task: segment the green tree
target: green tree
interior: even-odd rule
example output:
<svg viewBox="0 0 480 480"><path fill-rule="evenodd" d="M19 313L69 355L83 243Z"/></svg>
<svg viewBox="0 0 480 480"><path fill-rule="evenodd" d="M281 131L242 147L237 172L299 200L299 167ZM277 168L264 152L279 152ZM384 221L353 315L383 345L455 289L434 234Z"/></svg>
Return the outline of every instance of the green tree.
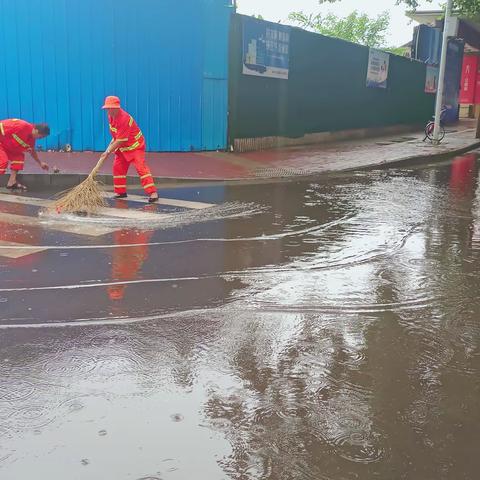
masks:
<svg viewBox="0 0 480 480"><path fill-rule="evenodd" d="M472 18L479 17L480 13L480 0L454 0L453 5L454 11L461 15ZM403 3L414 10L418 8L420 1L418 0L399 0L398 3ZM434 0L429 0L427 1L431 2Z"/></svg>
<svg viewBox="0 0 480 480"><path fill-rule="evenodd" d="M460 15L473 18L480 18L480 0L454 0L453 2L454 10ZM404 4L411 9L416 10L420 4L420 0L397 0L397 4ZM342 0L319 0L319 4L326 3L334 3ZM426 0L431 3L434 0Z"/></svg>
<svg viewBox="0 0 480 480"><path fill-rule="evenodd" d="M401 56L408 56L408 55L410 51L410 47L387 47L382 49L390 53Z"/></svg>
<svg viewBox="0 0 480 480"><path fill-rule="evenodd" d="M366 14L360 14L357 10L345 17L339 17L331 13L325 15L319 14L306 14L303 12L294 12L289 15L289 19L301 27L324 35L342 39L371 47L380 47L385 46L385 41L386 33L389 27L390 19L388 12L385 12L376 17L370 17Z"/></svg>

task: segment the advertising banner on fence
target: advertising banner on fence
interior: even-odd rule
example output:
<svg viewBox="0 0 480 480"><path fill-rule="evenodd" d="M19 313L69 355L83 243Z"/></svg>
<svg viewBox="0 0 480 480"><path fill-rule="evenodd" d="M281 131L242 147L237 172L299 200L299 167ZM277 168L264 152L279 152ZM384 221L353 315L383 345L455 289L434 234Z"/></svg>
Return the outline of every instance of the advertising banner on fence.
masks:
<svg viewBox="0 0 480 480"><path fill-rule="evenodd" d="M439 68L434 66L433 66L428 65L426 69L425 93L436 93L437 91L438 82L439 76Z"/></svg>
<svg viewBox="0 0 480 480"><path fill-rule="evenodd" d="M474 104L475 98L476 83L478 67L478 56L470 55L465 55L463 61L461 84L459 103L462 104Z"/></svg>
<svg viewBox="0 0 480 480"><path fill-rule="evenodd" d="M289 73L290 33L290 27L280 25L253 18L243 18L243 74L257 76L282 79L288 79Z"/></svg>
<svg viewBox="0 0 480 480"><path fill-rule="evenodd" d="M476 80L476 85L474 102L477 106L478 105L480 104L480 69L479 69Z"/></svg>
<svg viewBox="0 0 480 480"><path fill-rule="evenodd" d="M368 66L366 86L370 88L387 88L388 75L389 69L389 61L390 55L387 53L376 49L370 48Z"/></svg>

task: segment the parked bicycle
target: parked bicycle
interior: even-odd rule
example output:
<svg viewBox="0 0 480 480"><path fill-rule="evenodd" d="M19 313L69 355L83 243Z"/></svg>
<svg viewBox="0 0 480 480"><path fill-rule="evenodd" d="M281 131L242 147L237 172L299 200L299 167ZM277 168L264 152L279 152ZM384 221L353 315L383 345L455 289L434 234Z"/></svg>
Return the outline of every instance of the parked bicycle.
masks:
<svg viewBox="0 0 480 480"><path fill-rule="evenodd" d="M424 130L425 136L423 140L425 142L427 138L431 141L433 141L433 137L435 125L435 116L433 116L431 120L427 123ZM446 133L444 124L444 120L446 115L447 109L446 107L442 107L440 118L440 128L438 142L442 141Z"/></svg>

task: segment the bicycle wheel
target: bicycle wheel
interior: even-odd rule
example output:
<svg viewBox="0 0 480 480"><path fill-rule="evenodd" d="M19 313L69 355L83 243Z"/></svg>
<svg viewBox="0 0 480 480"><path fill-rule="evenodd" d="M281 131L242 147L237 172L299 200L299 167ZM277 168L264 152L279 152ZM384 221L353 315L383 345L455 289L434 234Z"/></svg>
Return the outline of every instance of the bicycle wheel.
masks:
<svg viewBox="0 0 480 480"><path fill-rule="evenodd" d="M425 128L425 138L428 138L429 140L433 140L434 124L434 123L435 122L432 121L428 122Z"/></svg>
<svg viewBox="0 0 480 480"><path fill-rule="evenodd" d="M443 124L440 128L439 137L438 141L440 142L444 139L446 132L444 127Z"/></svg>

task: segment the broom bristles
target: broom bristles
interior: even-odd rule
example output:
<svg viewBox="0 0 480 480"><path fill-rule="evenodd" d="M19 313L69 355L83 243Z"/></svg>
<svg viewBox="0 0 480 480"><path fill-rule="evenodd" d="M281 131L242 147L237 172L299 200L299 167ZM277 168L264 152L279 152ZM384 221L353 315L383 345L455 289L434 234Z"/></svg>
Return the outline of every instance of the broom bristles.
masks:
<svg viewBox="0 0 480 480"><path fill-rule="evenodd" d="M99 209L107 205L102 192L101 187L92 174L88 178L78 185L70 190L60 194L53 205L53 209L58 213L77 213L79 212L94 213Z"/></svg>

